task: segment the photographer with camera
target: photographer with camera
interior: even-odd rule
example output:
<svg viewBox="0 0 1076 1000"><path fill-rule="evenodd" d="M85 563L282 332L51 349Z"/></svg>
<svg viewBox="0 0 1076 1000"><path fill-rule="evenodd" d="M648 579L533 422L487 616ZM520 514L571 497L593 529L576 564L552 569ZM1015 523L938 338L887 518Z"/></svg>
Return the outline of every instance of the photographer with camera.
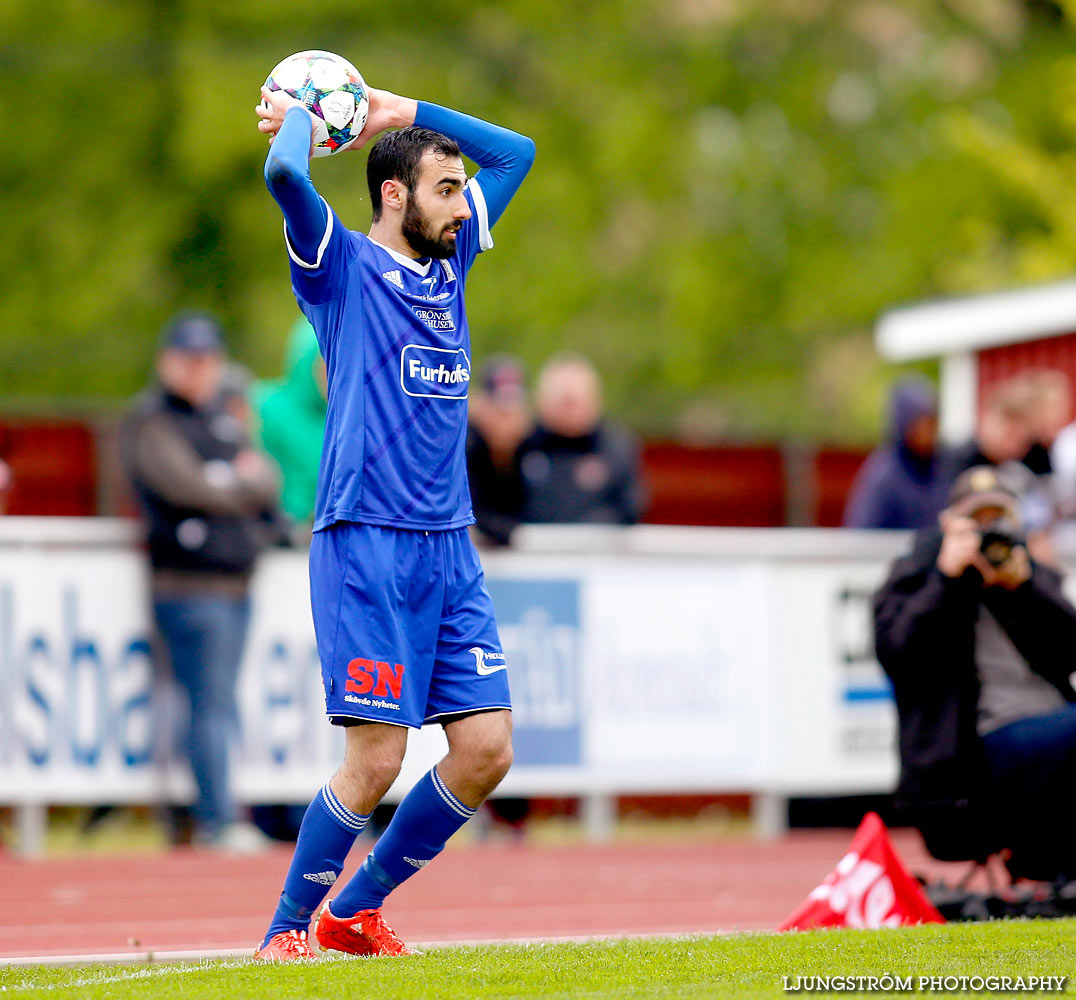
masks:
<svg viewBox="0 0 1076 1000"><path fill-rule="evenodd" d="M876 654L892 683L899 713L901 774L894 805L922 833L929 851L940 860L983 859L1002 848L1011 851L1008 867L1014 877L1066 882L1076 877L1076 694L1069 679L1076 666L1076 611L1063 594L1059 574L1029 558L1019 518L1018 498L991 466L975 466L956 478L938 529L919 535L913 553L898 560L874 600Z"/></svg>

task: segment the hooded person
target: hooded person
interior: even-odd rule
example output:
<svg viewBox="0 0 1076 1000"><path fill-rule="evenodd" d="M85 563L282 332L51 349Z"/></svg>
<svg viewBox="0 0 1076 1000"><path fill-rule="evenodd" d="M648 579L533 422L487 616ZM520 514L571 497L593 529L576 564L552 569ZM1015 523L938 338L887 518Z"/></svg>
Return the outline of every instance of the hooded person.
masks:
<svg viewBox="0 0 1076 1000"><path fill-rule="evenodd" d="M308 523L313 521L317 479L327 411L325 369L313 329L305 318L299 318L290 331L283 376L277 380L261 383L255 393L262 445L279 465L283 479L281 503L287 514L297 522Z"/></svg>
<svg viewBox="0 0 1076 1000"><path fill-rule="evenodd" d="M855 478L846 507L843 521L844 527L883 529L922 529L934 525L939 512L945 505L947 482L937 450L937 399L931 384L917 378L909 378L896 383L891 394L889 414L889 431L886 443L870 454Z"/></svg>

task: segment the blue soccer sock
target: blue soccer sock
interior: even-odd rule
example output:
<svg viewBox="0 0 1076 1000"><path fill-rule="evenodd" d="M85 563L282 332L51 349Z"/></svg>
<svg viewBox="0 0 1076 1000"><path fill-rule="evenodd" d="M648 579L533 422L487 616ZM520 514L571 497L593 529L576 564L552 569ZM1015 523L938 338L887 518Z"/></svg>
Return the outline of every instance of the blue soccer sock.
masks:
<svg viewBox="0 0 1076 1000"><path fill-rule="evenodd" d="M380 907L388 894L405 880L426 866L444 847L448 840L475 812L452 794L433 767L409 792L400 805L387 828L362 865L330 904L330 910L337 917L349 917L361 911Z"/></svg>
<svg viewBox="0 0 1076 1000"><path fill-rule="evenodd" d="M356 814L342 805L327 782L313 799L303 818L294 854L274 916L264 939L263 946L274 934L291 929L307 930L312 915L342 871L347 855L357 836L363 829L369 817Z"/></svg>

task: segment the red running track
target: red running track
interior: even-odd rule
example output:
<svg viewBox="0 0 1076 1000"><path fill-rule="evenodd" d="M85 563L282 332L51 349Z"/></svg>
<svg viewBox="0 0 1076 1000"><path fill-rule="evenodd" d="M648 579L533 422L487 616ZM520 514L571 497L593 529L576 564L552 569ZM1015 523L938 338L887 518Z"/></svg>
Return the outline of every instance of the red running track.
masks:
<svg viewBox="0 0 1076 1000"><path fill-rule="evenodd" d="M833 868L851 841L853 831L795 832L775 842L733 839L548 847L512 843L453 847L394 894L384 911L404 940L423 943L768 930L775 928ZM291 856L289 846L253 858L186 849L155 855L23 860L0 855L0 960L31 956L143 954L147 951L252 950L265 929ZM953 868L929 862L916 835L897 830L892 839L911 871L937 875ZM354 851L347 871L360 862L363 851Z"/></svg>

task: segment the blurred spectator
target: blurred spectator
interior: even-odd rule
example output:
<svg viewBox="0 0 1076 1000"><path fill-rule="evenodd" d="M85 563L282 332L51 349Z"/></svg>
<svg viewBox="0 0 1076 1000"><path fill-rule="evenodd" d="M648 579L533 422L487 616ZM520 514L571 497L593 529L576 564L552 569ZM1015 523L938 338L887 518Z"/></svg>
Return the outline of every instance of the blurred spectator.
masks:
<svg viewBox="0 0 1076 1000"><path fill-rule="evenodd" d="M256 390L256 403L260 425L261 444L280 467L283 480L282 505L287 514L297 522L308 524L313 522L317 480L327 412L325 367L313 329L305 317L300 317L291 328L283 376L278 381L262 383Z"/></svg>
<svg viewBox="0 0 1076 1000"><path fill-rule="evenodd" d="M521 521L529 523L590 523L631 524L638 522L644 507L644 492L637 444L627 431L602 418L601 380L591 362L579 354L563 354L553 357L540 372L536 391L537 427L520 448L517 460L524 492Z"/></svg>
<svg viewBox="0 0 1076 1000"><path fill-rule="evenodd" d="M1071 417L1071 386L1068 378L1063 372L1047 369L1036 369L1023 372L1012 379L1017 391L1024 394L1024 407L1031 444L1016 469L1020 477L1016 484L1021 496L1021 514L1028 532L1030 551L1040 561L1056 564L1054 530L1058 517L1059 500L1058 491L1059 480L1055 473L1052 455L1055 442Z"/></svg>
<svg viewBox="0 0 1076 1000"><path fill-rule="evenodd" d="M920 529L935 525L938 514L944 505L947 485L937 447L938 411L934 388L922 379L910 378L897 383L891 393L887 442L872 453L856 475L844 515L844 526L855 528L902 529Z"/></svg>
<svg viewBox="0 0 1076 1000"><path fill-rule="evenodd" d="M1034 441L1031 412L1026 387L1011 378L992 387L985 401L974 438L953 451L949 464L949 478L951 482L964 471L973 467L985 465L999 466L1021 462L1028 453Z"/></svg>
<svg viewBox="0 0 1076 1000"><path fill-rule="evenodd" d="M278 483L267 459L252 448L245 428L235 414L235 401L224 382L227 362L221 330L212 316L184 312L166 325L156 365L157 382L137 400L124 422L121 445L124 462L147 523L153 610L158 631L169 656L172 673L189 698L190 709L186 745L197 788L194 841L228 850L257 850L265 839L252 825L238 822L229 779L229 748L238 724L235 687L250 614L249 583L262 536L265 512L275 505Z"/></svg>
<svg viewBox="0 0 1076 1000"><path fill-rule="evenodd" d="M1054 535L1058 550L1068 558L1076 558L1076 422L1067 422L1056 433L1049 449L1049 461L1053 473L1052 486L1055 514L1055 526ZM1059 420L1063 411L1060 401L1054 406ZM1071 386L1066 381L1066 387L1071 394ZM1071 407L1071 396L1066 400ZM1064 415L1071 417L1071 410Z"/></svg>
<svg viewBox="0 0 1076 1000"><path fill-rule="evenodd" d="M476 385L470 390L468 407L467 466L476 531L487 544L508 545L512 531L519 522L523 499L522 482L517 461L518 447L532 430L532 419L527 397L524 369L518 360L505 354L489 358L480 370ZM509 830L518 838L524 837L531 801L521 797L496 797L485 802L484 811L498 826Z"/></svg>
<svg viewBox="0 0 1076 1000"><path fill-rule="evenodd" d="M467 464L471 496L477 531L489 544L508 545L512 529L518 524L523 502L522 484L516 459L519 446L531 431L532 421L527 398L523 368L516 359L506 356L495 356L486 362L469 397L467 452Z"/></svg>
<svg viewBox="0 0 1076 1000"><path fill-rule="evenodd" d="M912 553L898 560L874 600L877 657L893 683L899 715L901 772L895 805L922 831L930 853L943 860L980 859L1002 848L1011 849L1010 872L1015 876L1050 881L1076 878L1076 800L1071 793L1076 774L1076 698L1070 679L1076 660L1076 611L1063 596L1060 575L1032 560L1021 540L1018 500L993 467L977 466L956 479L938 529L920 535Z"/></svg>
<svg viewBox="0 0 1076 1000"><path fill-rule="evenodd" d="M1018 384L1022 386L1026 394L1026 405L1032 442L1022 461L1035 476L1050 475L1054 470L1052 456L1057 440L1072 418L1072 392L1070 380L1063 372L1050 369L1038 369L1025 372L1015 378Z"/></svg>
<svg viewBox="0 0 1076 1000"><path fill-rule="evenodd" d="M1051 563L1055 561L1048 531L1052 517L1052 504L1049 498L1049 478L1037 476L1025 462L1042 462L1034 447L1038 428L1030 383L1021 376L1015 376L994 385L986 398L975 439L954 451L949 466L948 482L952 483L961 473L976 466L989 465L999 469L1008 486L1019 498L1022 521L1027 532L1030 551L1040 562Z"/></svg>

